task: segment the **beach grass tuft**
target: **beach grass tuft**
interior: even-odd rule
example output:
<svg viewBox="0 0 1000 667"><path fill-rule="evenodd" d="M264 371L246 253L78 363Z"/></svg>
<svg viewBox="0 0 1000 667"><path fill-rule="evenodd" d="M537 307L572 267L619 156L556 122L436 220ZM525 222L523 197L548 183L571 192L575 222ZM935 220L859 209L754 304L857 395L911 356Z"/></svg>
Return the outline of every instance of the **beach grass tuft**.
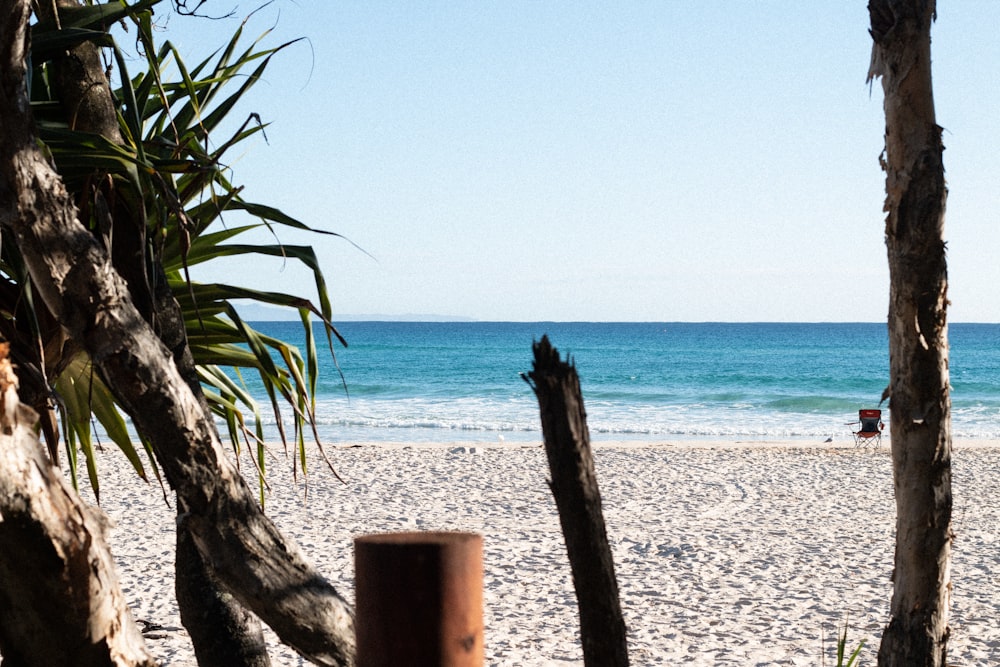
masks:
<svg viewBox="0 0 1000 667"><path fill-rule="evenodd" d="M849 656L846 655L848 627L847 619L838 635L837 650L837 658L836 667L853 667L866 643L866 640L862 640Z"/></svg>

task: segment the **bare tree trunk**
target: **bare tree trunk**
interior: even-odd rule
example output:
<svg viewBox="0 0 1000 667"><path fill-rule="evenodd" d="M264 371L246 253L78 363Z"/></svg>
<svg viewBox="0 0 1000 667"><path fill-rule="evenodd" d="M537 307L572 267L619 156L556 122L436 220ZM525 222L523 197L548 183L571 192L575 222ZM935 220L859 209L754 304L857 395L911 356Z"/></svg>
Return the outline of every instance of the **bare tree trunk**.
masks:
<svg viewBox="0 0 1000 667"><path fill-rule="evenodd" d="M874 44L869 78L882 77L887 139L882 163L886 174L886 239L891 280L889 316L891 439L897 512L894 584L890 619L879 650L880 666L944 666L949 633L951 524L951 449L947 325L947 273L943 227L946 196L940 127L936 124L931 83L930 27L936 12L934 0L871 0L869 7Z"/></svg>
<svg viewBox="0 0 1000 667"><path fill-rule="evenodd" d="M629 664L625 623L622 615L612 553L608 542L579 379L574 366L561 360L557 351L545 336L533 345L534 359L533 370L528 374L539 403L546 452L552 477L550 485L556 503L565 540L580 612L582 641L585 665L589 667L625 667Z"/></svg>
<svg viewBox="0 0 1000 667"><path fill-rule="evenodd" d="M4 667L30 667L38 665L57 667L155 667L156 662L147 650L126 603L105 538L106 517L84 504L47 457L34 431L38 414L20 404L5 342L0 348L0 648Z"/></svg>
<svg viewBox="0 0 1000 667"><path fill-rule="evenodd" d="M37 148L24 85L24 36L28 13L26 0L0 0L4 34L20 37L4 47L2 92L0 99L0 225L14 236L39 295L71 336L83 346L116 398L148 439L179 501L179 510L190 527L193 540L213 575L235 598L272 627L281 639L318 665L353 665L355 649L352 609L262 513L253 494L224 453L213 424L183 378L168 351L132 305L127 288L94 238L76 219L76 211L58 177Z"/></svg>

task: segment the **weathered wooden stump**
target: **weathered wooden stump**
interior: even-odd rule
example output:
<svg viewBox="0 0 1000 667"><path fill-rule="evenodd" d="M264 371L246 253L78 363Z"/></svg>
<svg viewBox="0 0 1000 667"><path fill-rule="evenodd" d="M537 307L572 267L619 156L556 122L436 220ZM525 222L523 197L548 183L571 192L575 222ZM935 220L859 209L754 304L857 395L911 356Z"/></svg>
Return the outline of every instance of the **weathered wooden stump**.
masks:
<svg viewBox="0 0 1000 667"><path fill-rule="evenodd" d="M537 396L545 446L551 477L550 485L556 504L565 541L580 613L581 638L585 667L625 667L629 664L625 624L621 609L611 549L608 541L578 374L572 362L563 362L547 336L533 345L534 358L533 369L526 378Z"/></svg>

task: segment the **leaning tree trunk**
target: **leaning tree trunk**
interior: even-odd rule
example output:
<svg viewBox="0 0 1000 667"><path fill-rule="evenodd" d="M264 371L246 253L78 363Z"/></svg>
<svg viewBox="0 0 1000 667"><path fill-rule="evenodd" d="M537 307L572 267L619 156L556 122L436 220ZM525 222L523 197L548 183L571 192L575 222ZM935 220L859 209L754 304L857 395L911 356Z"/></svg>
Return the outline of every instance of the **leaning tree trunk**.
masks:
<svg viewBox="0 0 1000 667"><path fill-rule="evenodd" d="M37 665L56 667L154 667L157 663L149 653L129 611L104 535L107 520L100 511L86 507L45 453L34 429L39 417L32 409L19 403L6 342L0 346L0 650L4 667L29 667Z"/></svg>
<svg viewBox="0 0 1000 667"><path fill-rule="evenodd" d="M187 532L190 523L178 519L175 577L178 604L183 625L187 628L201 667L265 667L270 664L260 622L225 591L221 590ZM111 217L107 224L111 231L105 240L115 270L125 279L132 302L171 352L182 375L208 415L208 410L189 348L180 309L168 286L162 269L156 261L148 261L146 223L142 209L132 210L126 197L115 197L111 179L92 179L96 192L78 194L80 203L98 198L115 204L104 214ZM92 42L83 42L53 61L53 85L68 124L75 130L99 134L116 144L122 142L115 106L98 48ZM59 25L58 9L80 7L78 0L56 0L38 4L39 17Z"/></svg>
<svg viewBox="0 0 1000 667"><path fill-rule="evenodd" d="M538 400L546 452L551 474L550 486L555 500L565 541L580 613L581 637L585 667L625 667L629 665L626 625L622 614L612 552L608 541L579 378L574 365L563 359L544 335L541 340L533 345L534 363L528 377Z"/></svg>
<svg viewBox="0 0 1000 667"><path fill-rule="evenodd" d="M935 14L934 0L870 0L869 7L874 44L869 78L882 77L886 123L883 167L886 173L886 239L890 272L889 322L891 439L897 513L894 582L890 621L884 633L878 655L880 666L944 666L949 633L951 524L951 449L947 327L947 277L943 226L946 196L940 127L936 124L931 83L930 27Z"/></svg>
<svg viewBox="0 0 1000 667"><path fill-rule="evenodd" d="M216 579L242 604L271 626L280 638L314 663L324 665L353 665L355 649L352 609L262 513L253 494L224 453L213 423L183 378L169 352L132 305L127 288L94 238L77 220L75 208L58 177L36 145L24 83L25 36L28 0L0 0L3 34L18 38L4 43L0 112L0 226L14 237L40 297L69 333L89 354L101 376L150 443L178 499L179 509L190 527L192 539Z"/></svg>
<svg viewBox="0 0 1000 667"><path fill-rule="evenodd" d="M199 667L270 667L271 663L259 621L218 584L194 543L194 539L183 518L178 519L175 564L175 592L182 623L188 631Z"/></svg>

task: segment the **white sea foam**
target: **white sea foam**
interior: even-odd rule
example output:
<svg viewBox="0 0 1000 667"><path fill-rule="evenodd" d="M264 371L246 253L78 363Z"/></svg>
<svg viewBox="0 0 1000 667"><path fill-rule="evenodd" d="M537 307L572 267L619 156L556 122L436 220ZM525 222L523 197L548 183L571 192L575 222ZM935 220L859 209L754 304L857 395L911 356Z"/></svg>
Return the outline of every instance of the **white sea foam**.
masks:
<svg viewBox="0 0 1000 667"><path fill-rule="evenodd" d="M484 398L464 398L448 400L408 399L319 402L317 414L320 435L324 440L401 441L433 442L472 439L495 440L498 433L512 434L515 440L536 440L540 438L540 421L537 404L531 396L522 401L496 401ZM700 404L670 405L623 405L602 401L587 402L585 397L590 432L594 437L607 436L646 439L717 437L723 438L802 439L849 437L857 413L821 413L765 412L744 403L723 407ZM953 437L987 439L1000 438L1000 413L994 408L961 408L953 411ZM888 429L889 411L884 408L884 419ZM264 421L273 426L273 418Z"/></svg>

